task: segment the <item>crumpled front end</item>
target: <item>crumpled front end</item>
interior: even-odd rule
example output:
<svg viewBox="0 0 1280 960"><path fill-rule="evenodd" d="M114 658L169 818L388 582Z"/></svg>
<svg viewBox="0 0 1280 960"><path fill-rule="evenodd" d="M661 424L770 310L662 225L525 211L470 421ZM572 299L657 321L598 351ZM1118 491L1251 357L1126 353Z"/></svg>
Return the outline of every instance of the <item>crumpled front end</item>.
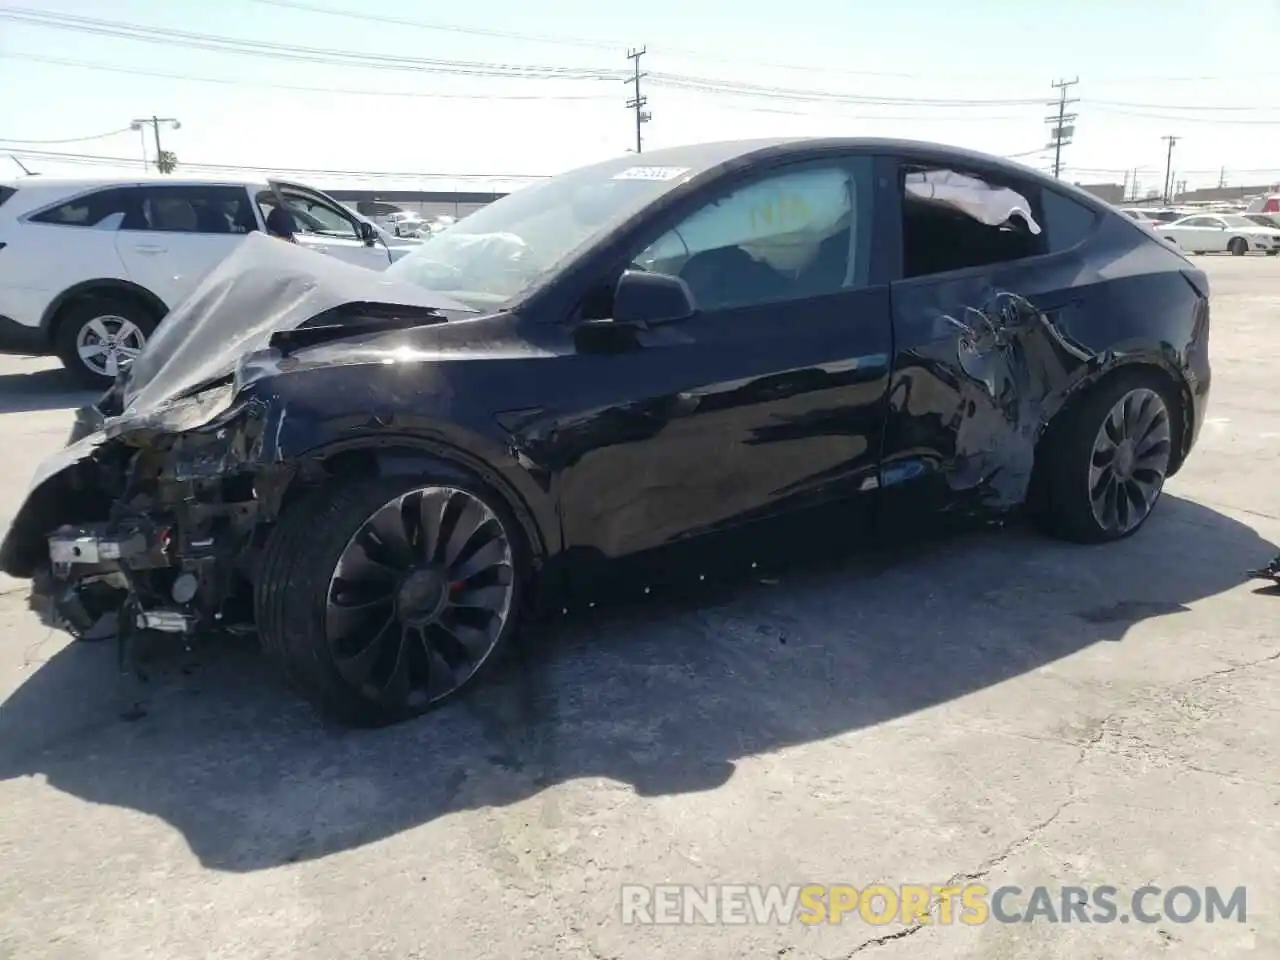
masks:
<svg viewBox="0 0 1280 960"><path fill-rule="evenodd" d="M187 634L249 619L248 599L256 532L265 510L275 506L290 473L285 466L262 466L258 460L265 437L266 405L242 393L235 381L203 391L139 419L107 419L105 428L74 442L45 464L0 548L0 566L8 575L33 579L32 605L51 624L83 637L118 615L117 629L122 635L132 628Z"/></svg>

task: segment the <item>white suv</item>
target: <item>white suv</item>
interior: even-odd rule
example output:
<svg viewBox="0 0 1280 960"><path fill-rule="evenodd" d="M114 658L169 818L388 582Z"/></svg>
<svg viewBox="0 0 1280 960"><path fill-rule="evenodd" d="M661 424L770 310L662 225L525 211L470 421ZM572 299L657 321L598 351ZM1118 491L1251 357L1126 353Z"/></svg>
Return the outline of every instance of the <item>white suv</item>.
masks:
<svg viewBox="0 0 1280 960"><path fill-rule="evenodd" d="M265 217L275 205L286 205L297 223L296 242L315 251L375 269L383 269L415 246L387 244L372 225L320 191L280 180L236 181L189 180L166 176L134 180L58 180L35 176L0 184L0 353L55 355L84 385L102 389L113 383L119 364L136 356L163 316L252 231L265 229Z"/></svg>

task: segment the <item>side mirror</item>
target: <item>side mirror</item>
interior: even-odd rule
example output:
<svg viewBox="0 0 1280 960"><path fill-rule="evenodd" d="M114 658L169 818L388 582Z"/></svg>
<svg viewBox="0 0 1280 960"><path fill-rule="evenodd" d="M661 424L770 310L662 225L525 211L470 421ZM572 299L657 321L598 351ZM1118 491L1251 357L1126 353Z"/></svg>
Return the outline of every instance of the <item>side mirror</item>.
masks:
<svg viewBox="0 0 1280 960"><path fill-rule="evenodd" d="M697 311L692 291L682 279L665 274L631 270L622 273L614 290L613 323L642 327L687 319Z"/></svg>
<svg viewBox="0 0 1280 960"><path fill-rule="evenodd" d="M368 246L373 246L377 238L377 233L373 225L366 221L357 221L357 228L360 239Z"/></svg>

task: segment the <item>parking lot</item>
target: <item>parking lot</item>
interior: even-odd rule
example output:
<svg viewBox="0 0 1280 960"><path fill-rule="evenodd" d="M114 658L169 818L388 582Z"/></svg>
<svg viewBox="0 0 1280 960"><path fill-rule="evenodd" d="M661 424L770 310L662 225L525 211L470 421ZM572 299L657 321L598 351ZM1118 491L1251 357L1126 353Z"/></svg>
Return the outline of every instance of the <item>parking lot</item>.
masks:
<svg viewBox="0 0 1280 960"><path fill-rule="evenodd" d="M26 610L24 583L0 582L0 958L517 958L947 958L1280 957L1280 597L1243 577L1280 548L1280 260L1205 256L1213 286L1213 398L1200 443L1148 525L1134 539L1094 550L1053 542L1013 527L753 583L680 603L664 601L569 622L538 636L519 670L423 721L373 733L330 730L277 686L248 644L161 659L145 688L145 711L132 709L140 688L119 678L113 644L69 644ZM1248 888L1244 922L867 924L623 925L621 886L704 883L1079 886ZM7 524L39 460L63 443L83 394L68 390L53 361L0 357L0 516Z"/></svg>

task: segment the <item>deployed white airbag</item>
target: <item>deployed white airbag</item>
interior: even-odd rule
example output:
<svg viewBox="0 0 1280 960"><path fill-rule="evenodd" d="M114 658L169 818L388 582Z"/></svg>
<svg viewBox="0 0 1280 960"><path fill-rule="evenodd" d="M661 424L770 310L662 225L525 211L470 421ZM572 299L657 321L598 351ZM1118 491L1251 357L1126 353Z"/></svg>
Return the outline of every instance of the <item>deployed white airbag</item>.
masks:
<svg viewBox="0 0 1280 960"><path fill-rule="evenodd" d="M853 193L849 173L838 168L805 171L773 178L739 189L722 200L701 209L656 242L645 254L645 259L660 261L691 256L710 250L737 246L778 270L797 270L810 260L822 242L848 226L853 208Z"/></svg>
<svg viewBox="0 0 1280 960"><path fill-rule="evenodd" d="M905 186L907 193L915 198L945 205L957 209L988 226L999 227L1016 215L1024 221L1032 234L1040 235L1041 229L1032 216L1028 200L1020 194L1010 189L992 186L979 179L948 170L931 170L906 175Z"/></svg>

